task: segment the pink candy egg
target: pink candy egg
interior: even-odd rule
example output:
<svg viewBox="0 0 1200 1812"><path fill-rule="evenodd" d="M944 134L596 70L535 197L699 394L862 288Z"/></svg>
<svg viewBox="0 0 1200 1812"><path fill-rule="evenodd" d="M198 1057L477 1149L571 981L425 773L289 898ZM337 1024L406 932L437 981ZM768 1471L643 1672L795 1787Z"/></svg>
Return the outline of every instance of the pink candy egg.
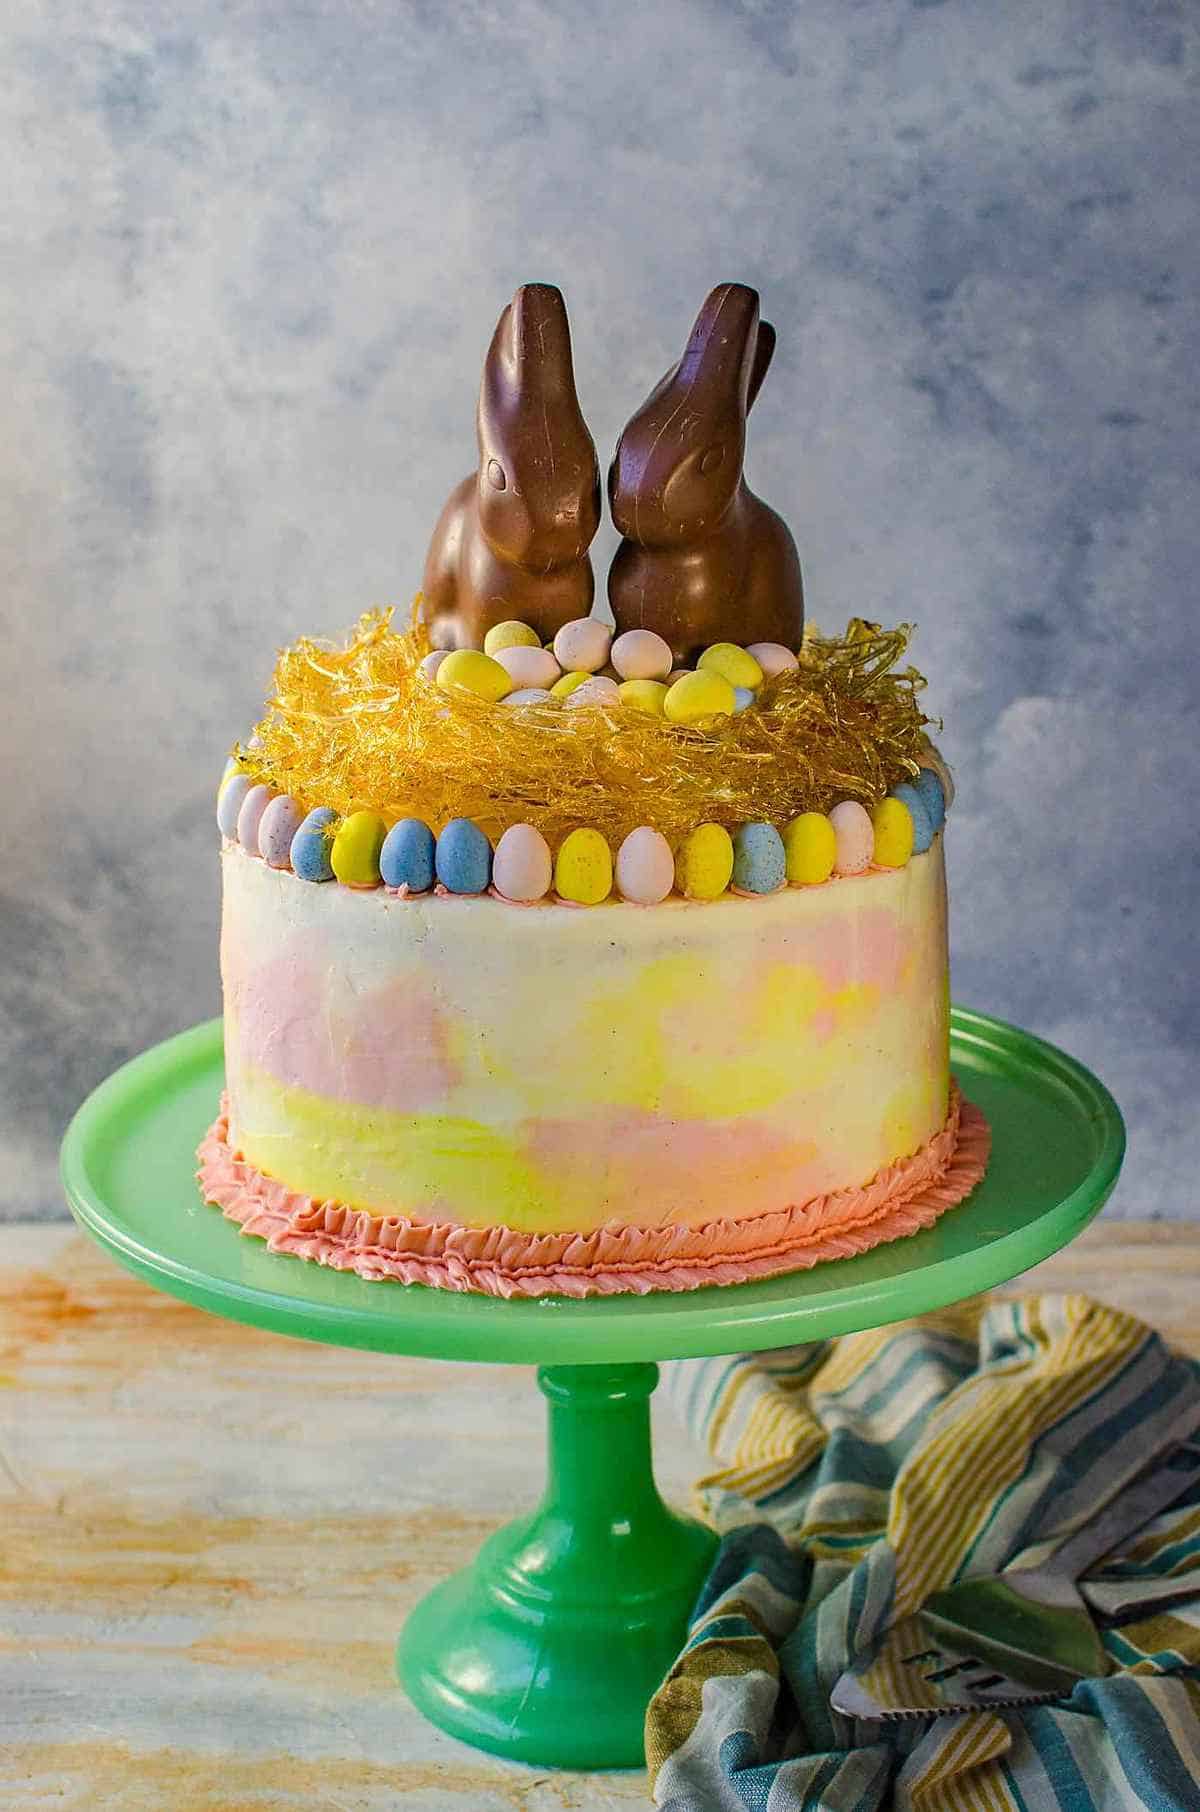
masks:
<svg viewBox="0 0 1200 1812"><path fill-rule="evenodd" d="M616 861L616 883L621 896L632 903L651 905L661 902L672 891L675 875L675 862L670 846L662 834L650 827L642 826L629 833L620 846Z"/></svg>
<svg viewBox="0 0 1200 1812"><path fill-rule="evenodd" d="M553 653L563 672L582 671L596 673L607 663L612 639L611 629L597 619L589 617L574 620L564 625L556 634L553 644Z"/></svg>
<svg viewBox="0 0 1200 1812"><path fill-rule="evenodd" d="M496 892L509 900L520 903L531 903L544 897L550 890L553 874L552 856L547 842L535 828L526 824L518 824L507 829L501 836L495 848L492 867L492 884Z"/></svg>
<svg viewBox="0 0 1200 1812"><path fill-rule="evenodd" d="M302 807L290 796L285 794L270 801L263 813L258 825L258 852L270 867L283 870L290 866L290 850L292 841L306 815Z"/></svg>
<svg viewBox="0 0 1200 1812"><path fill-rule="evenodd" d="M871 865L874 848L874 831L870 815L859 802L846 800L839 803L828 814L835 833L836 850L834 868L837 875L846 876L862 873Z"/></svg>
<svg viewBox="0 0 1200 1812"><path fill-rule="evenodd" d="M665 679L672 669L673 659L668 643L655 632L643 629L625 631L613 642L611 650L611 663L617 674L623 679L648 678L658 680Z"/></svg>
<svg viewBox="0 0 1200 1812"><path fill-rule="evenodd" d="M271 788L261 783L250 787L245 796L238 815L236 831L237 841L252 854L258 853L258 838L260 821L273 796Z"/></svg>
<svg viewBox="0 0 1200 1812"><path fill-rule="evenodd" d="M581 684L564 699L564 706L569 709L600 705L612 707L620 703L619 686L615 680L600 676L595 676Z"/></svg>
<svg viewBox="0 0 1200 1812"><path fill-rule="evenodd" d="M420 663L420 672L431 681L436 679L437 671L450 651L446 649L438 649L425 656Z"/></svg>
<svg viewBox="0 0 1200 1812"><path fill-rule="evenodd" d="M509 674L516 688L522 689L539 688L548 690L561 676L562 671L553 653L546 649L524 645L519 645L500 649L493 657Z"/></svg>
<svg viewBox="0 0 1200 1812"><path fill-rule="evenodd" d="M796 654L783 645L777 643L765 642L747 646L747 651L759 663L765 679L770 679L783 672L797 668L799 663Z"/></svg>

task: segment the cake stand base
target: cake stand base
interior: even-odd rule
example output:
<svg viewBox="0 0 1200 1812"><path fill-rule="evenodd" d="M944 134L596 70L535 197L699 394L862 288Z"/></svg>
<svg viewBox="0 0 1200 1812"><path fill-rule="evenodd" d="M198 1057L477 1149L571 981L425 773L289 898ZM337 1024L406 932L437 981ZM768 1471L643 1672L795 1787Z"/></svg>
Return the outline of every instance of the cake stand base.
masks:
<svg viewBox="0 0 1200 1812"><path fill-rule="evenodd" d="M668 1509L656 1490L651 1465L649 1398L658 1379L656 1364L540 1367L537 1381L549 1404L549 1477L539 1510L502 1528L486 1542L473 1564L434 1589L408 1618L396 1652L399 1677L414 1703L441 1728L479 1747L517 1760L583 1769L641 1766L645 1709L685 1640L688 1617L715 1550L717 1537L703 1526Z"/></svg>
<svg viewBox="0 0 1200 1812"><path fill-rule="evenodd" d="M925 1231L851 1259L727 1288L589 1298L512 1300L380 1282L273 1253L199 1200L194 1155L223 1087L221 1026L214 1021L158 1046L117 1071L81 1107L64 1141L62 1167L66 1195L80 1223L131 1272L201 1308L278 1333L378 1352L541 1365L539 1383L550 1404L549 1478L540 1509L495 1534L472 1565L431 1592L409 1617L397 1651L400 1678L417 1705L438 1725L477 1746L526 1762L592 1768L640 1765L645 1706L685 1640L688 1615L716 1546L714 1535L666 1507L655 1489L650 1460L649 1403L660 1359L767 1350L885 1324L987 1289L1046 1257L1078 1233L1108 1197L1120 1166L1124 1132L1112 1097L1080 1064L1036 1038L986 1016L953 1009L952 1060L965 1094L987 1115L994 1138L987 1175L967 1200Z"/></svg>

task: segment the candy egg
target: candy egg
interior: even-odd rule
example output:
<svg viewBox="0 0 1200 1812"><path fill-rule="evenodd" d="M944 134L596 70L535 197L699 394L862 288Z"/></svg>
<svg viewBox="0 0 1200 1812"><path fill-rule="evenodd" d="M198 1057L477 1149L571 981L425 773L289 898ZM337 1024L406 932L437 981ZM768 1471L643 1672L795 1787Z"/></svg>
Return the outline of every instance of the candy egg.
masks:
<svg viewBox="0 0 1200 1812"><path fill-rule="evenodd" d="M664 680L672 671L673 659L669 645L664 638L652 631L643 629L632 629L618 636L611 645L611 665L623 680Z"/></svg>
<svg viewBox="0 0 1200 1812"><path fill-rule="evenodd" d="M436 674L436 685L446 690L458 687L490 702L497 702L513 689L513 683L506 669L488 655L476 650L456 650L446 655Z"/></svg>
<svg viewBox="0 0 1200 1812"><path fill-rule="evenodd" d="M750 688L742 687L734 687L734 709L736 714L743 711L754 702L755 694Z"/></svg>
<svg viewBox="0 0 1200 1812"><path fill-rule="evenodd" d="M924 764L917 778L913 783L925 806L933 834L937 833L944 823L946 812L952 801L952 793L939 769Z"/></svg>
<svg viewBox="0 0 1200 1812"><path fill-rule="evenodd" d="M423 657L419 665L420 672L429 680L434 681L450 650L435 650Z"/></svg>
<svg viewBox="0 0 1200 1812"><path fill-rule="evenodd" d="M334 872L329 859L337 817L332 808L318 807L308 813L293 838L290 851L291 867L298 878L311 882L325 882L334 880Z"/></svg>
<svg viewBox="0 0 1200 1812"><path fill-rule="evenodd" d="M913 826L913 838L912 853L921 853L928 849L933 840L934 830L922 795L915 784L903 783L893 788L893 796L904 803L911 815Z"/></svg>
<svg viewBox="0 0 1200 1812"><path fill-rule="evenodd" d="M536 828L527 824L517 824L506 829L496 845L492 868L492 885L497 893L514 902L529 903L542 899L550 890L553 876L553 860L548 843Z"/></svg>
<svg viewBox="0 0 1200 1812"><path fill-rule="evenodd" d="M735 644L727 642L712 645L704 651L697 664L698 671L718 673L734 687L743 687L753 690L762 684L764 675L761 666L749 651Z"/></svg>
<svg viewBox="0 0 1200 1812"><path fill-rule="evenodd" d="M553 642L553 652L564 672L582 670L592 674L598 672L607 662L612 641L612 630L596 618L588 617L572 620L558 630Z"/></svg>
<svg viewBox="0 0 1200 1812"><path fill-rule="evenodd" d="M347 816L339 826L333 840L330 861L334 874L339 881L348 886L374 888L381 880L379 859L386 832L385 820L377 814L367 810L360 810Z"/></svg>
<svg viewBox="0 0 1200 1812"><path fill-rule="evenodd" d="M470 820L460 818L449 822L438 836L435 855L436 878L450 893L473 895L485 892L490 882L492 865L492 848L484 833Z"/></svg>
<svg viewBox="0 0 1200 1812"><path fill-rule="evenodd" d="M252 854L258 853L258 838L261 819L272 798L272 788L263 784L257 784L250 787L246 794L238 815L236 833L238 842Z"/></svg>
<svg viewBox="0 0 1200 1812"><path fill-rule="evenodd" d="M305 816L303 809L295 799L283 793L268 804L259 822L258 833L258 852L271 868L283 870L289 866L291 843Z"/></svg>
<svg viewBox="0 0 1200 1812"><path fill-rule="evenodd" d="M504 707L545 703L553 694L545 688L533 687L525 687L508 694L502 702Z"/></svg>
<svg viewBox="0 0 1200 1812"><path fill-rule="evenodd" d="M552 696L562 699L568 698L576 689L587 682L593 677L591 673L585 670L580 669L570 671L563 674L562 678L555 682L550 689Z"/></svg>
<svg viewBox="0 0 1200 1812"><path fill-rule="evenodd" d="M630 679L622 682L619 688L620 702L628 708L662 718L668 689L664 683L649 679Z"/></svg>
<svg viewBox="0 0 1200 1812"><path fill-rule="evenodd" d="M694 724L721 715L732 716L735 706L734 691L731 683L716 671L697 671L684 674L671 685L664 701L664 714L669 721L678 724Z"/></svg>
<svg viewBox="0 0 1200 1812"><path fill-rule="evenodd" d="M783 645L770 642L750 644L745 651L757 661L766 679L772 678L783 672L796 669L799 664L796 654Z"/></svg>
<svg viewBox="0 0 1200 1812"><path fill-rule="evenodd" d="M620 689L616 681L597 675L588 678L567 695L564 702L567 708L598 706L614 707L620 703Z"/></svg>
<svg viewBox="0 0 1200 1812"><path fill-rule="evenodd" d="M786 881L786 858L783 840L774 826L765 822L750 822L739 827L733 839L734 857L732 880L734 886L746 892L761 894L771 893L784 886Z"/></svg>
<svg viewBox="0 0 1200 1812"><path fill-rule="evenodd" d="M540 639L537 633L529 624L516 620L507 620L490 628L484 638L483 648L485 653L495 658L503 651L518 647L540 648Z"/></svg>
<svg viewBox="0 0 1200 1812"><path fill-rule="evenodd" d="M871 817L859 802L848 800L835 805L829 815L836 841L835 871L842 876L862 873L869 867L872 859L874 839Z"/></svg>
<svg viewBox="0 0 1200 1812"><path fill-rule="evenodd" d="M219 828L223 836L231 839L236 837L238 820L243 803L253 783L250 776L239 770L225 778L218 794L216 817Z"/></svg>
<svg viewBox="0 0 1200 1812"><path fill-rule="evenodd" d="M611 853L605 838L595 829L579 828L569 833L558 850L554 870L554 886L560 898L577 904L594 905L606 899L612 889L613 869Z"/></svg>
<svg viewBox="0 0 1200 1812"><path fill-rule="evenodd" d="M675 864L670 845L662 834L651 827L643 826L632 830L622 842L616 858L615 875L618 890L624 899L640 905L654 905L665 899L674 886Z"/></svg>
<svg viewBox="0 0 1200 1812"><path fill-rule="evenodd" d="M904 800L891 795L878 802L871 813L874 837L873 860L878 867L897 868L905 866L914 851L914 821Z"/></svg>
<svg viewBox="0 0 1200 1812"><path fill-rule="evenodd" d="M432 888L435 874L435 840L433 832L425 822L416 818L404 818L393 825L384 839L379 856L380 876L385 886L398 889L405 886L411 893L422 893Z"/></svg>
<svg viewBox="0 0 1200 1812"><path fill-rule="evenodd" d="M507 672L514 687L549 689L562 675L558 662L549 650L525 645L515 645L500 649L494 658Z"/></svg>
<svg viewBox="0 0 1200 1812"><path fill-rule="evenodd" d="M685 897L697 900L717 899L727 889L733 873L734 855L733 844L728 832L720 825L708 823L695 828L685 839L676 857L676 884Z"/></svg>
<svg viewBox="0 0 1200 1812"><path fill-rule="evenodd" d="M817 885L827 881L833 870L837 852L836 832L829 818L817 812L806 812L793 819L785 829L783 836L785 852L787 881L793 885Z"/></svg>

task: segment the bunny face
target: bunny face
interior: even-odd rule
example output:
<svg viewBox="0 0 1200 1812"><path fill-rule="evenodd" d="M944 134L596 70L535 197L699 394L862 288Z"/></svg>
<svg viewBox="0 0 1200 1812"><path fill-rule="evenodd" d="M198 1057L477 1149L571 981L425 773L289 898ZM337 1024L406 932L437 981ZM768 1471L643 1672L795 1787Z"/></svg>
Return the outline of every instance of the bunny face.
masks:
<svg viewBox="0 0 1200 1812"><path fill-rule="evenodd" d="M500 318L485 365L477 422L480 456L478 480L479 520L488 541L503 560L543 572L584 558L601 518L599 473L594 446L580 410L575 390L568 323L560 292L548 285L525 285Z"/></svg>
<svg viewBox="0 0 1200 1812"><path fill-rule="evenodd" d="M702 538L718 526L741 486L747 409L766 362L759 352L758 295L743 285L725 284L712 291L696 321L684 356L659 384L623 430L609 474L608 492L613 522L623 536L644 546L669 546Z"/></svg>

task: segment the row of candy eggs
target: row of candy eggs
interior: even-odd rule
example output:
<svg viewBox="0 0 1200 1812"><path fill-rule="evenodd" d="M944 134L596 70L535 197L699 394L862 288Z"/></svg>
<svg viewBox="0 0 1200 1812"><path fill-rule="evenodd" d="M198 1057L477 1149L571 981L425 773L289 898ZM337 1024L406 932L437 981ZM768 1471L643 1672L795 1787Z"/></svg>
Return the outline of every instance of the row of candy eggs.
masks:
<svg viewBox="0 0 1200 1812"><path fill-rule="evenodd" d="M222 833L278 869L290 866L300 879L369 888L380 885L422 894L438 883L450 893L477 895L491 887L509 901L533 904L554 890L562 900L584 905L601 903L616 888L623 900L656 905L676 889L688 899L711 901L732 888L747 894L769 894L787 885L819 885L833 876L859 875L871 867L898 868L930 845L945 816L945 793L937 771L923 767L915 781L898 786L870 812L856 801L842 801L827 815L807 811L791 821L782 833L765 821L741 825L733 834L713 822L694 828L674 854L663 835L647 825L630 832L613 858L607 840L595 829L572 830L554 855L542 834L526 823L507 828L495 847L471 819L452 820L438 836L420 819L408 818L388 827L378 814L360 810L339 821L329 807L309 811L236 770L227 773L219 795L217 817Z"/></svg>
<svg viewBox="0 0 1200 1812"><path fill-rule="evenodd" d="M483 650L436 651L423 658L422 671L442 689L461 688L492 703L529 704L556 697L571 707L616 703L686 725L745 709L765 680L799 665L795 654L782 645L765 643L744 648L732 643L716 643L702 654L695 670L675 669L669 644L653 631L634 629L617 636L596 618L580 618L561 627L549 648L543 648L533 628L515 620L494 626L486 635Z"/></svg>

